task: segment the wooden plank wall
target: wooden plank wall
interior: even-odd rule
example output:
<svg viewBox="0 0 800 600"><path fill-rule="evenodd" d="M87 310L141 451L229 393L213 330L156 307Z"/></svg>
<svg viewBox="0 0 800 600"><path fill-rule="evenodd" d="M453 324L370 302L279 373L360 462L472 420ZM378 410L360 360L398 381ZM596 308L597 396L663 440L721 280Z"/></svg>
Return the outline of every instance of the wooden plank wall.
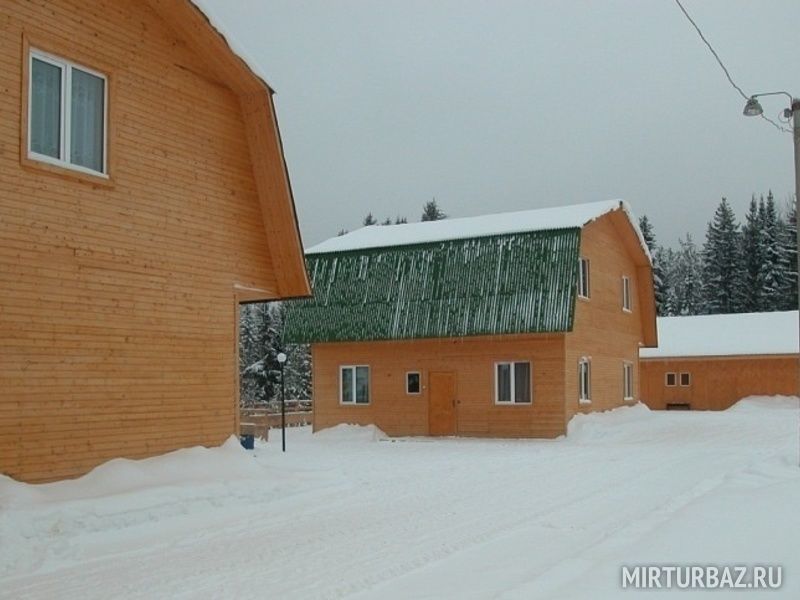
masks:
<svg viewBox="0 0 800 600"><path fill-rule="evenodd" d="M467 436L517 437L555 437L564 433L563 388L563 335L553 336L516 336L359 343L313 344L314 428L320 430L340 423L375 424L390 435L428 435L428 374L432 371L454 371L457 378L457 434ZM533 405L496 406L494 396L494 362L507 360L533 362ZM370 405L344 406L339 403L339 366L344 364L365 364L370 366L372 400ZM405 376L407 371L421 371L423 392L417 396L405 394Z"/></svg>
<svg viewBox="0 0 800 600"><path fill-rule="evenodd" d="M193 444L218 444L235 431L235 335L234 284L261 289L276 289L239 101L142 1L132 0L5 0L0 7L0 202L0 472L32 482L75 476L115 456L142 457ZM110 81L110 182L93 183L21 164L23 34L36 46L107 73Z"/></svg>
<svg viewBox="0 0 800 600"><path fill-rule="evenodd" d="M645 359L641 360L642 384L642 399L651 409L665 409L668 403L689 403L692 410L724 410L742 398L752 395L800 395L798 387L798 356L740 356L736 357L711 357L688 359ZM690 384L687 388L682 386L668 387L664 384L666 372L690 373Z"/></svg>
<svg viewBox="0 0 800 600"><path fill-rule="evenodd" d="M639 376L638 357L639 345L643 340L643 312L640 274L631 254L639 251L631 245L639 242L622 236L609 215L583 227L581 243L581 256L590 259L590 300L577 299L573 332L566 335L565 350L566 360L565 401L567 422L578 412L600 411L635 403L639 397ZM578 361L583 356L591 357L591 404L579 404ZM623 364L626 360L634 366L634 401L623 401ZM631 313L622 310L622 275L630 276L631 282Z"/></svg>

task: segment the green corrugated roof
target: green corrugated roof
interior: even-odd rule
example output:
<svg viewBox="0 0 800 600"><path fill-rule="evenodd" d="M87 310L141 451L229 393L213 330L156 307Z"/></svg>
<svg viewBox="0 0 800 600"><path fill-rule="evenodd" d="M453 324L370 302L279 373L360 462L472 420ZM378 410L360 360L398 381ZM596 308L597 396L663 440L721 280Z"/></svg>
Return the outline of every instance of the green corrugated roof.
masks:
<svg viewBox="0 0 800 600"><path fill-rule="evenodd" d="M314 298L289 303L284 335L287 341L300 343L371 340L386 340L522 333L571 331L574 311L580 238L580 229L563 229L426 243L422 244L307 255L307 266L312 282Z"/></svg>

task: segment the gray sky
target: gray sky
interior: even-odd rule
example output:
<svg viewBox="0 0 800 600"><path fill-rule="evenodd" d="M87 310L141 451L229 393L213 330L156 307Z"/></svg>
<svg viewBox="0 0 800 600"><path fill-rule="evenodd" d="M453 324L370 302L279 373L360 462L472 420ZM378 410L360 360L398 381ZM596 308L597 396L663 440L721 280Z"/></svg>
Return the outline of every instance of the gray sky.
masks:
<svg viewBox="0 0 800 600"><path fill-rule="evenodd" d="M654 222L659 241L672 245L687 230L702 240L705 226L721 196L728 196L741 218L751 194L772 188L781 205L794 191L791 135L779 133L763 120L742 117L743 103L673 0L514 1L205 0L259 64L277 93L275 99L304 242L308 246L335 235L340 228L355 229L369 210L379 219L400 214L418 221L423 203L434 197L451 217L623 197ZM746 93L783 90L800 94L797 33L800 5L797 0L685 0L685 5ZM786 103L779 97L763 100L764 112L775 119Z"/></svg>

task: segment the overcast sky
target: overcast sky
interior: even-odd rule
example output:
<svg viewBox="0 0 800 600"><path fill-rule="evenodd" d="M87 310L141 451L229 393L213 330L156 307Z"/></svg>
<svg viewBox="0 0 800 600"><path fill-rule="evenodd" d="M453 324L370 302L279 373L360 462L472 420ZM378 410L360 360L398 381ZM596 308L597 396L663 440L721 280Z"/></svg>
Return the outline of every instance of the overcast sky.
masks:
<svg viewBox="0 0 800 600"><path fill-rule="evenodd" d="M791 135L779 133L763 120L742 117L743 103L673 0L417 1L203 0L257 62L276 91L275 101L303 237L307 247L336 234L340 228L355 229L369 210L379 219L401 215L417 221L423 204L434 196L449 216L463 216L622 197L629 201L637 214L649 215L660 241L671 245L687 230L702 240L707 221L722 195L730 199L741 218L751 194L772 189L782 204L794 191ZM684 0L686 6L747 94L781 89L800 94L798 33L800 3L796 0ZM776 118L787 103L780 97L763 101L766 114Z"/></svg>

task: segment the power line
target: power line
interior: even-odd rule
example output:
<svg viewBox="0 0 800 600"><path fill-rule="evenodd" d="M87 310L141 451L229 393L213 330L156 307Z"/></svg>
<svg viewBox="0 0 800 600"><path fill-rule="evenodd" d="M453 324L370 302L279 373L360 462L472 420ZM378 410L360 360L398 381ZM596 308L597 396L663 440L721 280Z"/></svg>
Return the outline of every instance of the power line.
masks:
<svg viewBox="0 0 800 600"><path fill-rule="evenodd" d="M697 24L689 14L682 4L680 0L674 0L681 11L694 28L702 40L714 57L733 88L741 95L743 99L748 100L749 96L733 80L727 68L711 44L707 39ZM762 114L761 117L782 132L791 133L791 131L783 127L771 119Z"/></svg>

